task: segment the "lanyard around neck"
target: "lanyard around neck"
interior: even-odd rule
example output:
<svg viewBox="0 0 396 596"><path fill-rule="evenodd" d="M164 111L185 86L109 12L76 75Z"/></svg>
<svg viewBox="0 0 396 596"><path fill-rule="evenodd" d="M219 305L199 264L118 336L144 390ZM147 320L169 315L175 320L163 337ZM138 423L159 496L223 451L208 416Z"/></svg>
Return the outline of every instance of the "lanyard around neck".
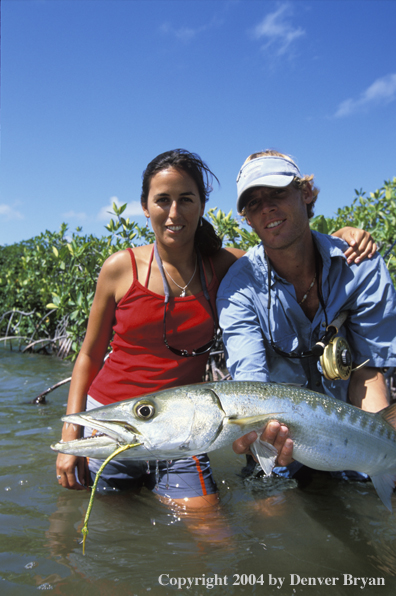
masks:
<svg viewBox="0 0 396 596"><path fill-rule="evenodd" d="M154 253L157 264L162 277L163 285L165 300L165 304L169 303L170 292L168 283L165 274L161 258L160 258L157 245L155 241L154 246ZM204 271L202 259L201 255L199 251L197 251L197 256L201 283L203 292L206 299L210 302L210 298L209 293L207 288L206 277Z"/></svg>
<svg viewBox="0 0 396 596"><path fill-rule="evenodd" d="M158 252L157 244L154 242L154 253L158 267L160 271L163 283L164 291L164 306L163 329L163 338L165 345L170 351L179 356L186 357L198 356L209 352L217 338L217 319L212 305L207 287L206 278L200 253L197 250L197 257L199 265L201 283L204 295L210 306L214 326L212 339L202 346L189 352L186 350L180 350L169 345L166 333L166 317L167 305L169 302L170 295L169 286L165 274L162 262Z"/></svg>

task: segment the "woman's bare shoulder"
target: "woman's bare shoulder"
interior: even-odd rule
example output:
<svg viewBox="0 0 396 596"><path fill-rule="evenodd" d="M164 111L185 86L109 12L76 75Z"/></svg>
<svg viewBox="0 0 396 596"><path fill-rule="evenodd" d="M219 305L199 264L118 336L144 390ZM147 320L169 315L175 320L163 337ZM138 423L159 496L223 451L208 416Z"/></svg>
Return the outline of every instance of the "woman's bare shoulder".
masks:
<svg viewBox="0 0 396 596"><path fill-rule="evenodd" d="M129 250L125 249L125 250L118 251L105 260L102 270L105 270L109 275L113 274L115 275L131 269L131 256ZM152 249L152 245L143 245L132 249L136 262L148 262Z"/></svg>
<svg viewBox="0 0 396 596"><path fill-rule="evenodd" d="M108 278L117 277L128 269L131 269L131 258L128 250L122 250L116 252L106 259L102 267L100 276Z"/></svg>
<svg viewBox="0 0 396 596"><path fill-rule="evenodd" d="M224 277L231 265L235 263L237 259L241 257L245 254L244 250L229 247L224 249L220 249L212 259L216 274L219 280L220 280Z"/></svg>
<svg viewBox="0 0 396 596"><path fill-rule="evenodd" d="M246 250L245 252L244 250L232 247L226 247L224 250L228 253L234 255L235 259L236 260L246 254Z"/></svg>
<svg viewBox="0 0 396 596"><path fill-rule="evenodd" d="M134 280L132 262L130 250L121 250L108 257L104 263L99 276L98 285L99 290L105 293L112 294L117 304L130 288ZM150 255L152 248L149 244L141 247L132 248L136 263L138 274L144 272L148 267L144 264L149 262Z"/></svg>

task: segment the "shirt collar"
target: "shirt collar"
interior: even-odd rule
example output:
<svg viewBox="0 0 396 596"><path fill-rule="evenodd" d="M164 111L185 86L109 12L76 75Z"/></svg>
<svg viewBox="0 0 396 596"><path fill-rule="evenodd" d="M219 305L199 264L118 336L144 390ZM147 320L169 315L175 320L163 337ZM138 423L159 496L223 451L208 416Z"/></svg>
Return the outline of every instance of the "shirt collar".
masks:
<svg viewBox="0 0 396 596"><path fill-rule="evenodd" d="M339 238L319 233L319 232L312 230L312 233L318 250L321 256L323 264L323 269L327 271L330 267L331 259L333 258L342 257L345 261L346 259L344 252L348 247L348 244L343 240Z"/></svg>
<svg viewBox="0 0 396 596"><path fill-rule="evenodd" d="M344 240L336 237L323 234L313 230L312 233L318 250L321 256L323 264L323 275L326 276L330 268L331 259L341 257L346 260L344 252L347 249L348 245ZM268 274L267 261L266 263L265 252L262 242L253 249L256 256L258 264L262 273ZM271 278L272 282L279 280L288 283L271 268Z"/></svg>

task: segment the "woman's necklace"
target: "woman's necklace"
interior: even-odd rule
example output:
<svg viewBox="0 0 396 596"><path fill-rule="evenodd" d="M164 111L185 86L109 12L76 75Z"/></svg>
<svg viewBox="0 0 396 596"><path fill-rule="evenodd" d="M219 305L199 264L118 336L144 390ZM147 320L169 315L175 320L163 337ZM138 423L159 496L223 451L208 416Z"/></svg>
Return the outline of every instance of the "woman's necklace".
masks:
<svg viewBox="0 0 396 596"><path fill-rule="evenodd" d="M200 278L203 292L205 299L208 301L214 325L212 339L203 346L188 352L188 350L180 350L170 346L167 340L166 325L166 315L170 297L168 281L167 281L162 262L159 255L156 241L154 244L154 255L162 278L164 291L164 306L163 329L163 340L167 348L173 353L179 356L186 357L197 356L209 352L216 340L217 336L217 317L214 311L208 290L207 283L201 256L198 250L196 253L196 258L198 262ZM180 285L179 288L184 290Z"/></svg>
<svg viewBox="0 0 396 596"><path fill-rule="evenodd" d="M312 281L308 289L301 300L301 301L297 304L302 305L308 296L308 295L314 284L316 279L316 270Z"/></svg>
<svg viewBox="0 0 396 596"><path fill-rule="evenodd" d="M181 298L186 296L186 290L192 281L196 273L197 269L197 258L196 256L195 263L195 267L192 276L188 282L184 287L180 286L172 277L165 267L166 266L162 263L163 268L166 273L171 280L178 288L182 290L181 295L180 293Z"/></svg>

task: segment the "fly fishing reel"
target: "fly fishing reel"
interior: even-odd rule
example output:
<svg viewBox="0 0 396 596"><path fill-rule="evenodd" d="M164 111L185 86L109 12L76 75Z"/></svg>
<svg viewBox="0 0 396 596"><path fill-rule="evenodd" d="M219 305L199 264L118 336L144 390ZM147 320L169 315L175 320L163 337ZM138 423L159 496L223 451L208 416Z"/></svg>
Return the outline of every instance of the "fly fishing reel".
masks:
<svg viewBox="0 0 396 596"><path fill-rule="evenodd" d="M324 377L329 380L335 380L339 379L346 380L350 377L352 370L352 356L350 347L346 339L340 336L334 336L326 346L323 353L320 357L320 365L321 365Z"/></svg>
<svg viewBox="0 0 396 596"><path fill-rule="evenodd" d="M331 324L327 326L325 333L312 349L312 354L318 357L324 377L328 380L348 380L352 371L352 355L350 347L346 339L341 336L337 336L339 329L346 319L348 314L348 311L342 311Z"/></svg>

